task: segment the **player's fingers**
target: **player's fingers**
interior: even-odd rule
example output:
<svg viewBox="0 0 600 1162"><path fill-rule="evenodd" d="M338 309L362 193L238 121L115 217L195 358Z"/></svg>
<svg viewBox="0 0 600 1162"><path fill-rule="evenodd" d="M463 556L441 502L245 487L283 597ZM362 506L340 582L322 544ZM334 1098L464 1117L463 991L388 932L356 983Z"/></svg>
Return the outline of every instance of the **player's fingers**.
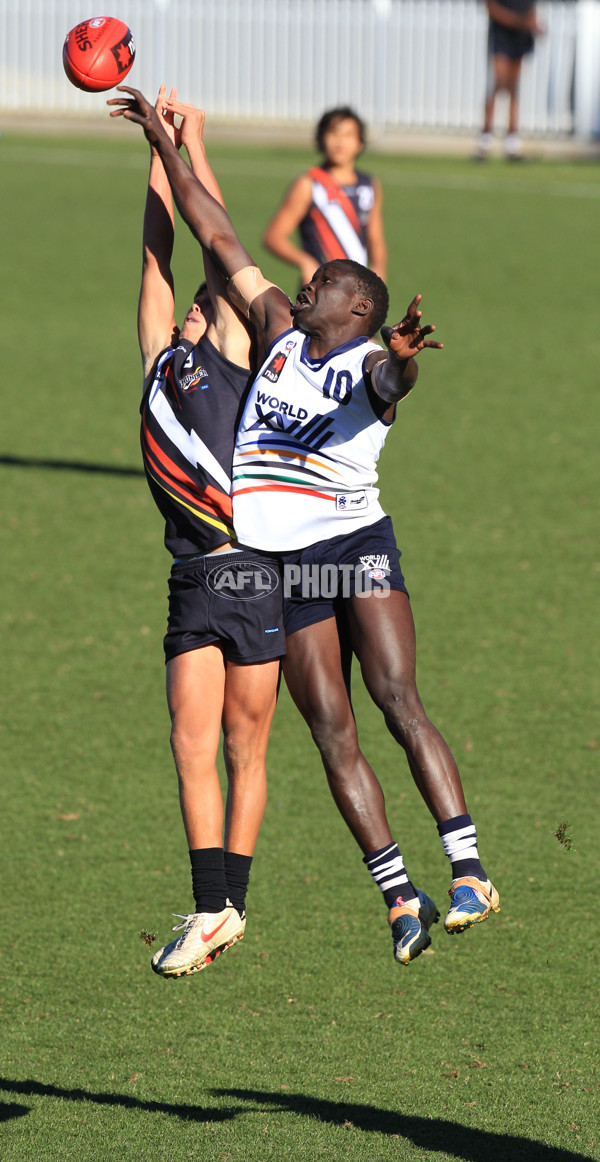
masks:
<svg viewBox="0 0 600 1162"><path fill-rule="evenodd" d="M184 116L193 110L193 107L175 99L168 98L167 105L168 109L173 113Z"/></svg>
<svg viewBox="0 0 600 1162"><path fill-rule="evenodd" d="M183 108L183 103L177 100L177 96L173 96L173 92L171 88L171 93L167 98L165 102L166 107L170 113L180 113Z"/></svg>
<svg viewBox="0 0 600 1162"><path fill-rule="evenodd" d="M410 304L407 310L406 317L412 318L416 311L423 295L417 294L413 299Z"/></svg>
<svg viewBox="0 0 600 1162"><path fill-rule="evenodd" d="M169 99L167 105L173 112L185 117L190 117L194 115L199 115L203 112L191 104Z"/></svg>
<svg viewBox="0 0 600 1162"><path fill-rule="evenodd" d="M400 326L400 333L405 335L410 334L416 335L419 331L421 326L421 311L416 311L415 313L405 318Z"/></svg>
<svg viewBox="0 0 600 1162"><path fill-rule="evenodd" d="M167 104L172 98L174 91L175 90L171 89L168 99L166 95L166 85L165 88L161 108L156 109L167 123L171 125L173 124L173 119Z"/></svg>
<svg viewBox="0 0 600 1162"><path fill-rule="evenodd" d="M109 116L113 117L122 116L127 119L132 120L142 125L146 125L146 119L134 112L130 107L111 110Z"/></svg>
<svg viewBox="0 0 600 1162"><path fill-rule="evenodd" d="M423 341L423 348L438 349L444 349L444 344L439 342L429 341Z"/></svg>

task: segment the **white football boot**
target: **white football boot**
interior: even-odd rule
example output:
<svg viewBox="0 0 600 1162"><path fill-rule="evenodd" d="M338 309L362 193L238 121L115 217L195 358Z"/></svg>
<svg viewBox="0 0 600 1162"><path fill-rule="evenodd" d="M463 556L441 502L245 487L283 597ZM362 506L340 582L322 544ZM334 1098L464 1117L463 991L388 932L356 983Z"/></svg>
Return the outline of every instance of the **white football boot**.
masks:
<svg viewBox="0 0 600 1162"><path fill-rule="evenodd" d="M156 973L164 977L178 977L199 971L210 965L220 953L243 937L246 923L245 912L242 917L228 900L226 907L218 913L199 913L176 916L184 922L174 927L173 931L183 930L179 937L162 948L152 959L151 966Z"/></svg>

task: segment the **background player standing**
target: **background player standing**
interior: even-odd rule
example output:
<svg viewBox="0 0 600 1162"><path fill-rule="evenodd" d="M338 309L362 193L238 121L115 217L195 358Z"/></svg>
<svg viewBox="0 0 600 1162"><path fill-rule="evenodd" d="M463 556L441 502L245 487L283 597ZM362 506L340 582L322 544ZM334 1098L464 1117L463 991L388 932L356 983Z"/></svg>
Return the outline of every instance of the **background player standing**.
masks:
<svg viewBox="0 0 600 1162"><path fill-rule="evenodd" d="M174 234L171 190L158 152L152 147L143 234L143 268L138 315L138 333L144 373L141 438L144 464L150 489L165 522L165 544L174 559L169 585L169 626L164 642L172 748L178 775L181 810L190 853L195 913L181 916L183 933L154 956L151 967L162 976L178 976L200 970L244 934L246 892L254 848L266 804L266 745L275 707L280 655L284 652L280 587L256 594L256 576L274 577L272 562L264 573L260 555L237 548L232 524L231 465L235 431L250 376L250 338L207 254L203 257L207 284L199 289L179 332L174 317L174 291L170 265ZM160 90L156 108L172 144L186 146L192 167L220 203L221 194L206 161L202 139L204 113L178 101L172 89L167 110L165 85ZM229 779L224 848L224 811L216 761L222 727ZM174 113L183 116L180 132L174 129Z"/></svg>
<svg viewBox="0 0 600 1162"><path fill-rule="evenodd" d="M487 0L489 19L488 46L488 88L485 105L484 126L478 142L478 160L486 160L493 146L494 111L496 95L500 92L507 92L509 97L509 113L508 128L504 143L505 154L508 160L517 161L522 160L521 145L519 137L519 86L523 57L534 50L534 37L543 31L536 19L535 6L532 0Z"/></svg>
<svg viewBox="0 0 600 1162"><path fill-rule="evenodd" d="M378 179L355 168L355 164L366 143L364 122L349 106L333 108L323 114L316 128L316 145L323 158L322 162L297 178L264 233L263 243L276 256L298 267L302 284L309 282L318 266L331 259L349 258L369 266L385 281L387 264L387 253L382 220L382 191ZM300 247L291 238L297 229L300 234Z"/></svg>

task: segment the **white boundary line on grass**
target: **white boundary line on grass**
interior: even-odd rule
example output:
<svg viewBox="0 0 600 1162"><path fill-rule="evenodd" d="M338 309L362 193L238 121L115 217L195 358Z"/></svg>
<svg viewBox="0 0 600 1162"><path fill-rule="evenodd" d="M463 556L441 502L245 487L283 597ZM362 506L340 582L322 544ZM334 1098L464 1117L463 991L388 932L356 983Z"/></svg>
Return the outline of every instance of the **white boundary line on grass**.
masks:
<svg viewBox="0 0 600 1162"><path fill-rule="evenodd" d="M417 188L441 188L455 192L504 193L536 196L549 196L600 199L600 183L594 181L573 183L552 179L545 182L511 179L498 181L484 174L445 174L438 171L429 174L400 168L383 174L382 179L384 184ZM148 158L144 155L80 149L57 149L12 145L6 142L0 144L0 160L5 163L34 164L130 170L148 170ZM290 167L275 161L267 161L258 165L251 161L221 159L216 166L218 173L256 180L267 178L290 178Z"/></svg>

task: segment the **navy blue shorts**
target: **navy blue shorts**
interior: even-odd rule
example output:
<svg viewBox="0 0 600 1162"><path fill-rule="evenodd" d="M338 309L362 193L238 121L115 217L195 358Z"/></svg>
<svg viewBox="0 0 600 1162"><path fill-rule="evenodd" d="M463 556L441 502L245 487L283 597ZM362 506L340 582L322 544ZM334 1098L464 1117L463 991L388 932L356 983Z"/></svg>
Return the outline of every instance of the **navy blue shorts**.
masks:
<svg viewBox="0 0 600 1162"><path fill-rule="evenodd" d="M282 611L282 583L277 561L257 552L244 550L200 556L174 563L169 580L169 622L164 644L166 662L180 654L211 644L221 647L225 659L240 664L254 664L281 657L285 654L285 646Z"/></svg>
<svg viewBox="0 0 600 1162"><path fill-rule="evenodd" d="M284 621L286 635L339 614L343 601L351 597L375 593L382 598L391 590L408 593L400 564L401 553L397 546L391 519L388 515L377 522L352 534L344 534L299 550L279 554L284 584Z"/></svg>
<svg viewBox="0 0 600 1162"><path fill-rule="evenodd" d="M519 60L534 50L534 39L532 34L524 30L511 29L490 20L488 42L488 51L491 56L503 56L513 60Z"/></svg>

